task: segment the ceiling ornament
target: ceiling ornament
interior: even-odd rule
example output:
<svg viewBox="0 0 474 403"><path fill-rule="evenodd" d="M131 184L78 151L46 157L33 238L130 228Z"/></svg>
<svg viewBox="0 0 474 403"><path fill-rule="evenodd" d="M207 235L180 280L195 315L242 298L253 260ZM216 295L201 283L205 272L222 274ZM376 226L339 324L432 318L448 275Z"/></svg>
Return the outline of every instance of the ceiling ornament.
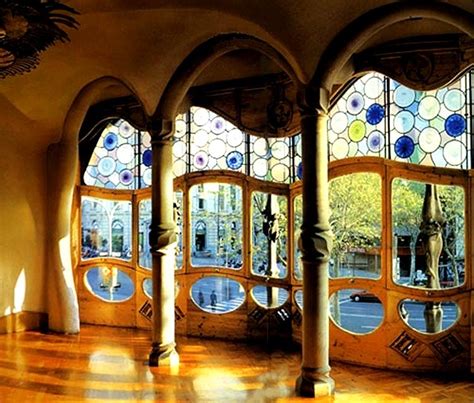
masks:
<svg viewBox="0 0 474 403"><path fill-rule="evenodd" d="M79 13L75 10L54 0L0 0L0 78L26 73L37 67L39 63L39 54L58 42L68 42L69 38L67 33L63 30L61 26L77 29L79 24L73 16Z"/></svg>

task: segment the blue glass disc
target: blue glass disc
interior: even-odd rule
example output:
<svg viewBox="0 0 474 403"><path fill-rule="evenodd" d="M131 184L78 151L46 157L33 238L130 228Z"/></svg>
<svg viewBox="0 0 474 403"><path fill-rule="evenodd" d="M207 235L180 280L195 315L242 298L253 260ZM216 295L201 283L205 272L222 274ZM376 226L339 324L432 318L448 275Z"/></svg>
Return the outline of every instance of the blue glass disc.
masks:
<svg viewBox="0 0 474 403"><path fill-rule="evenodd" d="M371 105L370 105L366 113L366 119L369 124L374 125L380 123L383 119L385 115L385 113L384 109L380 104L376 103L375 103Z"/></svg>
<svg viewBox="0 0 474 403"><path fill-rule="evenodd" d="M301 161L298 165L296 174L297 174L298 179L302 180L303 178L303 165Z"/></svg>
<svg viewBox="0 0 474 403"><path fill-rule="evenodd" d="M226 160L227 166L231 169L236 170L241 168L243 164L243 160L244 158L242 154L238 151L232 151L227 155Z"/></svg>
<svg viewBox="0 0 474 403"><path fill-rule="evenodd" d="M466 129L466 121L464 117L462 115L458 114L452 114L446 119L445 124L445 129L448 135L452 137L457 137L461 135Z"/></svg>
<svg viewBox="0 0 474 403"><path fill-rule="evenodd" d="M129 185L132 183L133 179L133 175L131 171L129 170L125 170L121 171L119 176L120 180L121 183L125 185Z"/></svg>
<svg viewBox="0 0 474 403"><path fill-rule="evenodd" d="M152 151L148 149L144 151L142 159L145 166L150 167L152 164Z"/></svg>
<svg viewBox="0 0 474 403"><path fill-rule="evenodd" d="M106 149L110 151L111 150L112 150L116 147L118 142L118 138L116 134L112 132L109 132L104 139L103 144Z"/></svg>
<svg viewBox="0 0 474 403"><path fill-rule="evenodd" d="M415 148L415 145L413 139L407 136L401 136L395 143L395 151L397 155L401 158L406 158L410 157L413 153Z"/></svg>

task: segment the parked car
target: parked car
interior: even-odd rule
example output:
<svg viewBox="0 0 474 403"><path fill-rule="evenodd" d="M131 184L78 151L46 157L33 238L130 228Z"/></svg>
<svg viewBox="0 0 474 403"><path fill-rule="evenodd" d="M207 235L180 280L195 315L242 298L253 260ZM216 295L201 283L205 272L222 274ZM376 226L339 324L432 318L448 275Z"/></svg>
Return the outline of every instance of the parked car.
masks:
<svg viewBox="0 0 474 403"><path fill-rule="evenodd" d="M365 290L361 290L353 293L349 296L350 299L355 302L359 302L363 301L368 302L376 302L380 303L380 301L378 297L374 294Z"/></svg>

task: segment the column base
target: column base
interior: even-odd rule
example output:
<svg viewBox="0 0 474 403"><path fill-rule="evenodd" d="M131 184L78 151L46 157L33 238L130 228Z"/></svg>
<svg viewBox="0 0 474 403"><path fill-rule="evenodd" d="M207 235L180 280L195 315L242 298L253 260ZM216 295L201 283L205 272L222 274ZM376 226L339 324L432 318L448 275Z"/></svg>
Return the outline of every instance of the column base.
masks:
<svg viewBox="0 0 474 403"><path fill-rule="evenodd" d="M174 367L179 365L179 356L175 348L175 343L171 343L173 344L158 346L160 345L154 344L152 346L152 350L149 356L149 367L160 367L165 366Z"/></svg>
<svg viewBox="0 0 474 403"><path fill-rule="evenodd" d="M316 375L316 378L313 373L311 377L305 376L303 372L297 379L295 389L297 396L306 397L312 397L310 398L329 396L333 395L335 390L335 383L333 379L327 376L320 374Z"/></svg>

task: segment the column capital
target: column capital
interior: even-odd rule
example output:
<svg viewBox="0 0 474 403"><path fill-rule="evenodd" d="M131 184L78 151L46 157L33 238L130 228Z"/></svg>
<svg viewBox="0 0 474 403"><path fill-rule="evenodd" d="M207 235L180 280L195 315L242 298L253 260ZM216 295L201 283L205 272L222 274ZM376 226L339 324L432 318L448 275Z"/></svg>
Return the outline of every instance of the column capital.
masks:
<svg viewBox="0 0 474 403"><path fill-rule="evenodd" d="M155 118L147 121L147 131L151 134L152 143L161 143L165 141L170 141L174 132L174 120L172 120L161 118Z"/></svg>
<svg viewBox="0 0 474 403"><path fill-rule="evenodd" d="M329 107L329 91L324 88L318 88L312 87L308 85L305 85L298 88L297 99L297 104L302 118L307 115L312 116L322 115L326 115L328 111Z"/></svg>

